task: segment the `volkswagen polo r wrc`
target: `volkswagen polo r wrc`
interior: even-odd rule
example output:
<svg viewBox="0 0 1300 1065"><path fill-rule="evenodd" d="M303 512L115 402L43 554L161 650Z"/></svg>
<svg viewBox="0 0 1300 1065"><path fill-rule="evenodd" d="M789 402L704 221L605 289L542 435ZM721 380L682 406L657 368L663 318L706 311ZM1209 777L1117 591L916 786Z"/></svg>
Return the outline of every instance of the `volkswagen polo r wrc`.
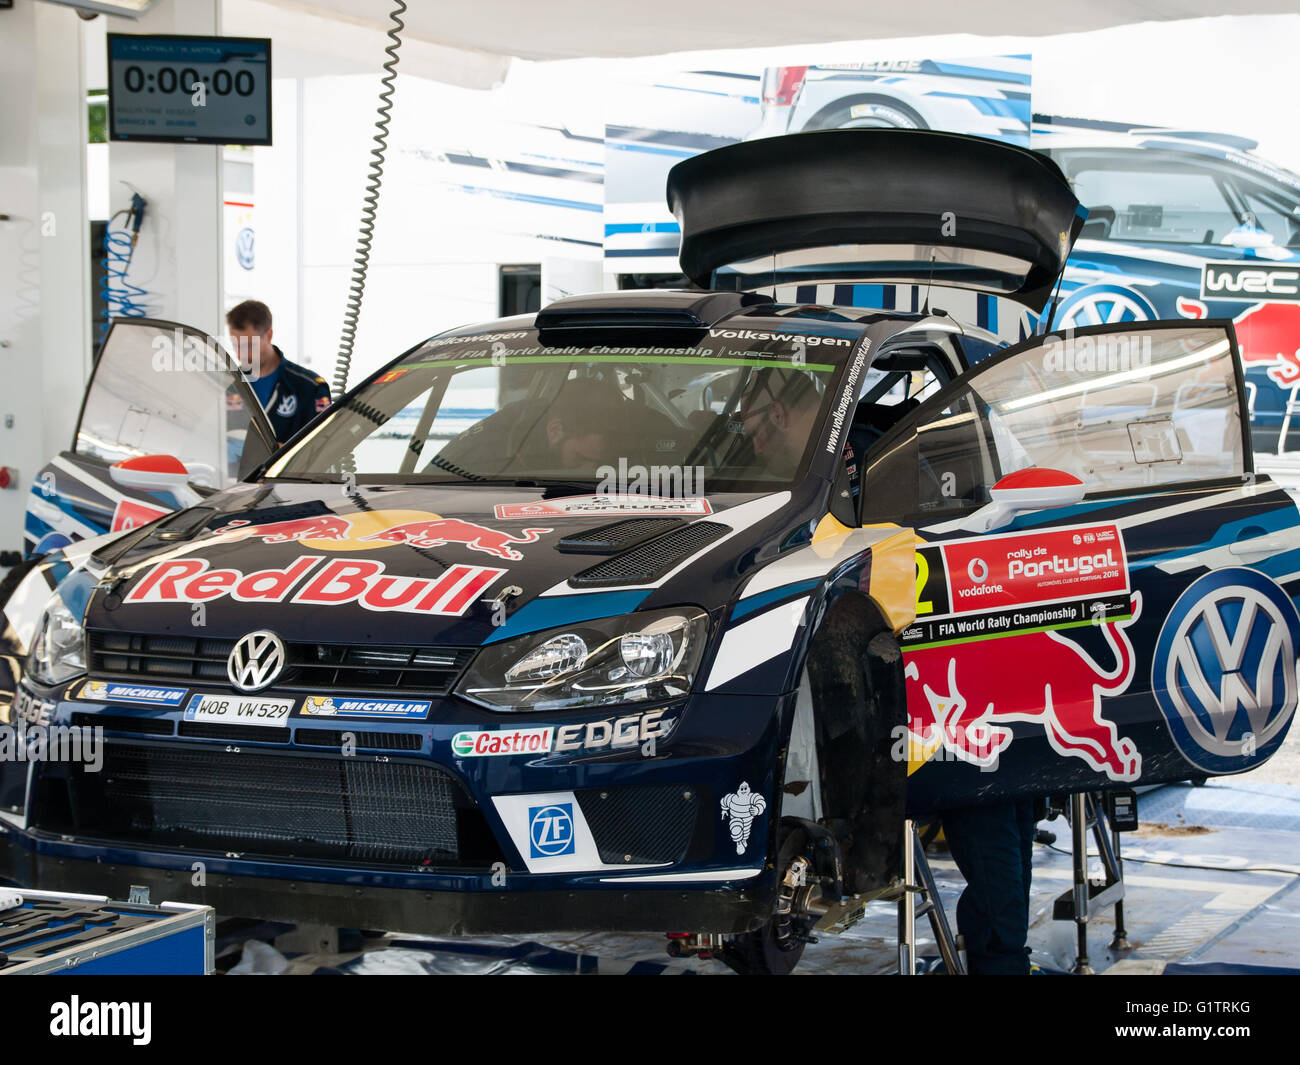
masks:
<svg viewBox="0 0 1300 1065"><path fill-rule="evenodd" d="M920 131L847 129L741 143L678 164L667 193L683 229L681 265L699 289L564 298L539 312L439 334L397 358L237 483L135 529L69 546L36 562L4 606L9 659L22 672L10 719L25 755L0 760L0 875L18 883L123 896L132 884L238 915L439 933L638 929L709 934L738 969L788 972L812 931L844 927L899 880L904 817L1008 797L1093 791L1247 771L1281 745L1298 701L1300 518L1290 497L1254 472L1241 369L1230 322L1148 322L1041 335L969 365L989 337L935 308L916 313L790 304L774 296L810 277L961 285L1042 309L1085 217L1059 170L1041 155L989 141ZM142 492L184 480L192 452L226 445L219 401L194 440L145 397L127 418L85 414L80 431ZM132 380L146 392L204 376L216 401L233 385L215 343L183 373L150 360L166 323L118 321L102 358L135 357ZM93 758L42 756L77 729Z"/></svg>

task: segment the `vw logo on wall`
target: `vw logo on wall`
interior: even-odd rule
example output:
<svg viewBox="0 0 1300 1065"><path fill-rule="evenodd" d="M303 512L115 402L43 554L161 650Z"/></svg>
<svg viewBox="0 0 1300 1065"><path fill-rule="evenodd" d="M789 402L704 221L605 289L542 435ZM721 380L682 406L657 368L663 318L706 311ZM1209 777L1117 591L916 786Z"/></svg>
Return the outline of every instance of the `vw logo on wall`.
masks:
<svg viewBox="0 0 1300 1065"><path fill-rule="evenodd" d="M262 690L274 683L281 675L287 663L286 645L277 634L267 630L259 630L247 634L238 640L228 657L227 670L229 680L236 689L250 693Z"/></svg>
<svg viewBox="0 0 1300 1065"><path fill-rule="evenodd" d="M1178 599L1164 623L1156 645L1152 669L1152 689L1177 746L1190 763L1208 773L1241 772L1264 760L1282 743L1300 697L1296 655L1300 642L1300 613L1282 588L1265 574L1253 569L1233 568L1208 573L1192 583Z"/></svg>
<svg viewBox="0 0 1300 1065"><path fill-rule="evenodd" d="M237 261L241 268L251 271L255 264L255 237L253 229L246 225L237 234L235 244Z"/></svg>

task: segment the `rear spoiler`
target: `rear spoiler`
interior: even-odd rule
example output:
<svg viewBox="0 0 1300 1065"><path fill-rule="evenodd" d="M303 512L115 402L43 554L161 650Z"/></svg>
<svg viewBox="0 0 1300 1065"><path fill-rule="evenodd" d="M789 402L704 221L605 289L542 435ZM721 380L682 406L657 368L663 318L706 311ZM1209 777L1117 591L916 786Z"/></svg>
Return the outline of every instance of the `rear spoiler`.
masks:
<svg viewBox="0 0 1300 1065"><path fill-rule="evenodd" d="M680 261L684 274L699 286L748 290L776 283L831 281L953 285L1011 298L1037 311L1045 305L1087 215L1056 164L1038 153L981 138L941 132L887 129L850 129L802 133L733 144L680 162L668 174L667 199L682 229Z"/></svg>

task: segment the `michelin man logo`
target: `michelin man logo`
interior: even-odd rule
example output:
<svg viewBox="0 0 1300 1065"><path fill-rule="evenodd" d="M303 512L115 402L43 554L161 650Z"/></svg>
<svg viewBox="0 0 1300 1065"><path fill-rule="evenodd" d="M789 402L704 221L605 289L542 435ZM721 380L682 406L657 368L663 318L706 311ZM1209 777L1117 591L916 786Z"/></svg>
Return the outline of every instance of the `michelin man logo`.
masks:
<svg viewBox="0 0 1300 1065"><path fill-rule="evenodd" d="M339 711L332 697L307 696L303 709L303 714L318 716L333 716Z"/></svg>
<svg viewBox="0 0 1300 1065"><path fill-rule="evenodd" d="M729 821L730 836L736 847L736 852L739 856L745 853L750 837L753 822L765 812L767 803L762 796L751 791L747 782L742 782L734 793L729 793L721 799L722 818Z"/></svg>

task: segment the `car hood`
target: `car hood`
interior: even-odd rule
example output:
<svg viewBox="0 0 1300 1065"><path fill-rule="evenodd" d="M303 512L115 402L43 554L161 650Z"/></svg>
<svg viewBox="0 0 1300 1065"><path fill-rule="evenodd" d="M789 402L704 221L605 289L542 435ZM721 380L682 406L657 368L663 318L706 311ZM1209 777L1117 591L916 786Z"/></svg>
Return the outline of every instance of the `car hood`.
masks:
<svg viewBox="0 0 1300 1065"><path fill-rule="evenodd" d="M356 488L278 483L260 486L243 485L157 523L113 560L86 612L88 629L226 639L267 628L288 640L309 642L476 646L491 639L547 627L557 598L580 596L586 617L623 613L645 603L691 602L711 610L727 603L744 573L756 563L756 546L790 522L790 493L740 493L688 499L562 493L531 488L381 486Z"/></svg>

